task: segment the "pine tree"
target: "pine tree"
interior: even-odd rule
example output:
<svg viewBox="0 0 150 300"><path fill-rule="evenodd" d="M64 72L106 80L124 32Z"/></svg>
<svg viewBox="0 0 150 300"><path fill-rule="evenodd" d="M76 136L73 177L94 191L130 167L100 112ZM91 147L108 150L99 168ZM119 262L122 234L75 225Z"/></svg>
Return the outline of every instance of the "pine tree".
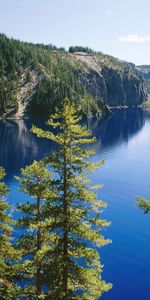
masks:
<svg viewBox="0 0 150 300"><path fill-rule="evenodd" d="M137 203L138 207L144 211L144 213L150 213L150 201L146 200L142 197L138 196L137 199Z"/></svg>
<svg viewBox="0 0 150 300"><path fill-rule="evenodd" d="M32 165L28 166L24 169L21 169L22 177L16 177L20 184L20 190L28 195L34 199L27 202L18 204L18 209L23 215L18 219L17 226L23 230L17 243L17 247L22 253L23 260L22 264L21 275L21 279L23 282L24 287L20 295L25 297L25 299L45 299L47 292L46 281L45 277L46 275L46 271L48 267L49 255L52 251L53 243L54 238L55 240L55 235L50 233L52 232L51 225L52 224L51 217L53 211L53 207L51 207L52 199L54 199L55 194L50 190L52 177L51 173L46 169L43 162L41 160L40 162L34 161Z"/></svg>
<svg viewBox="0 0 150 300"><path fill-rule="evenodd" d="M17 298L17 287L15 283L15 279L17 274L17 264L16 264L18 253L14 248L11 242L12 224L12 222L9 213L8 214L9 205L6 203L5 198L7 196L8 190L7 186L1 181L5 175L4 168L0 167L0 219L0 299L8 299L6 300L13 299L15 300L19 298Z"/></svg>
<svg viewBox="0 0 150 300"><path fill-rule="evenodd" d="M95 153L89 149L86 151L84 145L94 143L96 139L90 137L91 133L84 127L79 124L81 119L78 115L74 105L71 105L68 99L65 99L62 109L51 116L47 122L50 127L57 131L55 135L52 130L46 131L33 126L31 131L39 137L48 139L55 142L59 145L59 150L47 158L46 162L56 175L56 180L53 181L53 185L57 191L57 197L54 204L56 211L53 227L53 231L57 236L57 241L56 246L51 263L47 272L47 278L49 286L49 293L47 299L56 300L67 300L71 299L94 300L99 299L100 296L111 288L111 284L107 284L101 277L102 270L102 266L97 248L101 247L109 243L111 240L105 240L100 231L105 227L109 226L109 222L100 218L102 211L107 205L100 200L96 200L96 193L91 190L90 180L87 179L87 174L97 168L104 164L103 160L97 163L90 162L88 158Z"/></svg>

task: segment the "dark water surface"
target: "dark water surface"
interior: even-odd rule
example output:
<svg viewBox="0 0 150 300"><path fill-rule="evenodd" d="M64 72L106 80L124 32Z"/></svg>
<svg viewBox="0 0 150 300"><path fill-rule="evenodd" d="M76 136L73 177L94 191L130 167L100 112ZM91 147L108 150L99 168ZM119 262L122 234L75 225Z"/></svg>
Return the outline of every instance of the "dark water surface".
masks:
<svg viewBox="0 0 150 300"><path fill-rule="evenodd" d="M108 281L113 283L113 290L103 295L101 299L108 300L148 300L150 297L149 289L150 285L150 215L145 215L135 206L135 199L136 195L141 195L146 198L150 198L150 112L145 112L140 109L128 109L124 110L115 111L113 115L107 119L99 121L93 120L89 125L97 139L97 143L94 146L96 154L92 159L96 161L104 158L106 162L104 166L91 175L94 185L100 183L104 184L104 189L99 192L99 197L108 202L108 207L102 216L112 221L111 227L104 232L105 236L112 239L112 244L101 249L101 259L104 266L103 278ZM50 143L46 140L36 138L30 131L31 125L36 120L7 120L5 121L0 121L0 163L5 169L7 173L6 182L11 189L8 200L13 205L20 201L24 201L26 197L17 190L17 183L13 176L20 174L20 168L29 164L35 159L39 159L48 154L55 149L55 145ZM39 126L41 122L37 122Z"/></svg>

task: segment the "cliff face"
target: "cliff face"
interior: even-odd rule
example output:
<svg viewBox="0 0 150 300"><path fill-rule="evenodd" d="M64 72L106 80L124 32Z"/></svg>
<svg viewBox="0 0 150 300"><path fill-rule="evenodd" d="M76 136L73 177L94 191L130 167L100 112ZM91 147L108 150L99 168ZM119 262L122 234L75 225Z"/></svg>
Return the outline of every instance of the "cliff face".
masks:
<svg viewBox="0 0 150 300"><path fill-rule="evenodd" d="M139 75L143 78L145 85L147 93L150 95L150 65L143 65L139 66L136 66L136 68L138 72Z"/></svg>
<svg viewBox="0 0 150 300"><path fill-rule="evenodd" d="M89 72L84 73L79 69L77 74L80 80L85 87L88 92L93 95L93 97L98 99L110 107L127 106L131 107L133 106L137 106L141 104L147 100L147 94L145 88L143 79L140 77L132 64L129 64L129 70L125 68L121 70L116 68L110 68L101 63L97 59L97 64L93 63L94 69L92 66L91 59L89 63L89 57L85 56L84 61L86 61L90 68ZM78 59L83 60L83 53L81 57L78 53ZM93 56L92 59L94 62L97 58Z"/></svg>
<svg viewBox="0 0 150 300"><path fill-rule="evenodd" d="M18 117L23 117L25 113L42 115L52 113L57 105L58 108L66 96L72 101L74 101L81 113L90 116L97 114L103 114L108 112L108 107L129 106L136 106L145 101L147 97L144 85L143 80L136 70L134 65L119 60L110 56L93 52L89 53L81 52L75 52L69 53L63 49L59 49L50 45L47 46L39 44L38 45L21 42L13 39L9 39L4 35L0 35L0 116L3 117L13 116Z"/></svg>
<svg viewBox="0 0 150 300"><path fill-rule="evenodd" d="M129 74L125 72L122 73L114 72L114 70L109 70L108 68L104 68L102 73L105 79L106 88L107 94L107 104L110 106L119 106L117 105L124 106L135 106L141 104L145 99L146 101L146 94L144 88L143 81L138 77L136 73Z"/></svg>

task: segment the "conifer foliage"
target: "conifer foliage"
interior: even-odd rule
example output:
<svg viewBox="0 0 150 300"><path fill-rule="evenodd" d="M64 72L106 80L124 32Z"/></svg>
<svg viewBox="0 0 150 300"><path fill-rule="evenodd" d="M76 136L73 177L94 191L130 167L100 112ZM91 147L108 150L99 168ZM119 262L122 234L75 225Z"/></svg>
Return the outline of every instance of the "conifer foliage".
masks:
<svg viewBox="0 0 150 300"><path fill-rule="evenodd" d="M47 270L48 299L55 300L67 300L71 299L94 300L99 299L103 293L107 291L111 288L111 284L107 284L101 277L102 270L102 266L99 255L98 248L108 244L111 240L105 240L104 236L101 234L101 230L109 225L109 222L100 218L102 212L106 205L103 201L96 199L96 194L91 187L90 182L87 178L88 173L103 165L103 161L96 163L90 162L89 157L95 153L89 149L86 151L84 145L94 143L96 138L91 138L91 133L84 127L79 124L81 119L78 115L74 105L71 105L68 99L65 99L61 110L58 111L49 118L48 123L50 130L45 131L37 127L33 126L32 130L38 137L45 138L55 142L59 145L59 150L46 159L46 163L53 171L55 175L52 183L53 189L57 192L53 199L52 203L51 218L49 218L49 225L51 222L51 231L55 237L53 255L49 262ZM34 226L38 224L36 219Z"/></svg>
<svg viewBox="0 0 150 300"><path fill-rule="evenodd" d="M2 181L5 174L4 170L1 166L0 169L0 299L18 299L16 295L16 289L15 278L17 273L16 260L18 254L14 248L11 242L12 222L8 212L9 207L10 206L6 203L5 198L8 192L8 189L6 185Z"/></svg>
<svg viewBox="0 0 150 300"><path fill-rule="evenodd" d="M49 253L52 249L52 242L54 238L51 233L50 229L50 215L52 214L53 210L50 203L54 197L54 195L50 188L51 184L52 175L45 167L44 163L41 160L40 162L34 161L32 165L28 166L20 171L22 172L22 177L16 177L20 183L20 190L28 195L34 199L24 203L20 203L18 206L18 210L21 212L21 216L18 220L17 225L23 231L17 243L17 246L21 252L23 260L21 270L21 279L23 282L23 286L21 294L26 299L45 299L47 294L46 281L47 272L49 257Z"/></svg>
<svg viewBox="0 0 150 300"><path fill-rule="evenodd" d="M150 201L144 199L143 197L139 196L137 198L137 203L138 207L144 211L144 213L150 213Z"/></svg>

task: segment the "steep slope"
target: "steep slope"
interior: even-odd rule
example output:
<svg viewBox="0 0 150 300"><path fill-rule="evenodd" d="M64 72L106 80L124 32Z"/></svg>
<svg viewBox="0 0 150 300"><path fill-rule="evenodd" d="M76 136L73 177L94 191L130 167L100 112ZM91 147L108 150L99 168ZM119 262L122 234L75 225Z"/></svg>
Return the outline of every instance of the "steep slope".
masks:
<svg viewBox="0 0 150 300"><path fill-rule="evenodd" d="M137 69L139 74L143 79L145 83L146 89L149 95L150 93L150 65L143 65L139 66L136 66L136 70Z"/></svg>
<svg viewBox="0 0 150 300"><path fill-rule="evenodd" d="M118 60L110 56L94 52L90 49L81 47L82 52L73 52L79 48L70 47L71 51L67 52L62 48L59 49L51 45L24 43L7 37L1 33L0 38L0 115L4 117L12 116L21 117L26 113L36 114L41 115L48 114L53 111L55 107L60 105L65 96L68 96L71 100L75 102L81 112L89 116L96 114L107 113L107 106L113 107L125 105L128 106L133 106L141 104L146 99L146 95L142 79L138 74L133 65Z"/></svg>
<svg viewBox="0 0 150 300"><path fill-rule="evenodd" d="M104 103L110 107L125 106L136 106L140 104L147 99L147 97L144 86L143 81L141 77L136 70L133 64L120 61L110 56L101 54L102 53L96 54L75 53L74 56L77 59L87 64L89 68L89 73L83 73L82 70L79 70L79 77L81 82L86 86L86 90L94 96L94 98L100 98Z"/></svg>

